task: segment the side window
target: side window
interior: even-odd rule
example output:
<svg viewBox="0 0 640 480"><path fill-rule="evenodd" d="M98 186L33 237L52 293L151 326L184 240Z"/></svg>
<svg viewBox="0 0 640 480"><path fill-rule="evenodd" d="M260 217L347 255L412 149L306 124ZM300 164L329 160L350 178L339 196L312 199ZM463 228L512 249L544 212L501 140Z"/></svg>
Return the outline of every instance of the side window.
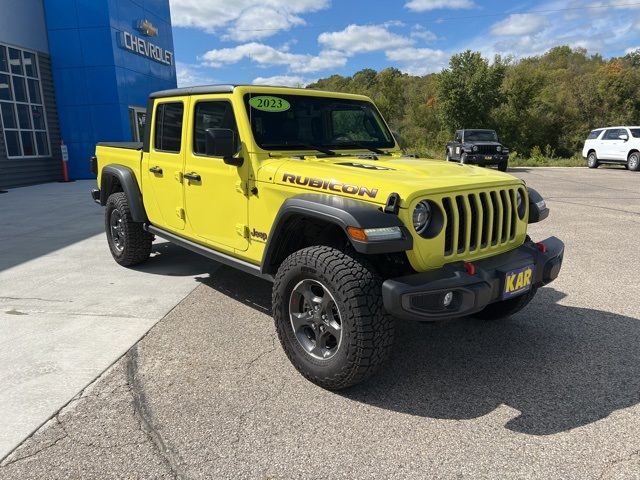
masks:
<svg viewBox="0 0 640 480"><path fill-rule="evenodd" d="M619 135L620 135L626 132L625 131L621 129L608 129L603 138L605 140L619 140Z"/></svg>
<svg viewBox="0 0 640 480"><path fill-rule="evenodd" d="M587 140L590 140L597 139L600 134L603 131L601 130L595 130L591 132L590 133L587 138Z"/></svg>
<svg viewBox="0 0 640 480"><path fill-rule="evenodd" d="M167 103L159 104L156 109L155 124L154 146L155 150L173 153L179 153L181 149L181 142L184 107L182 103L177 102L175 103Z"/></svg>
<svg viewBox="0 0 640 480"><path fill-rule="evenodd" d="M212 128L219 128L230 129L234 131L237 143L239 141L237 128L232 105L227 101L209 101L207 102L200 102L196 104L195 110L194 133L194 140L193 145L194 153L198 155L204 155L206 152L206 130Z"/></svg>

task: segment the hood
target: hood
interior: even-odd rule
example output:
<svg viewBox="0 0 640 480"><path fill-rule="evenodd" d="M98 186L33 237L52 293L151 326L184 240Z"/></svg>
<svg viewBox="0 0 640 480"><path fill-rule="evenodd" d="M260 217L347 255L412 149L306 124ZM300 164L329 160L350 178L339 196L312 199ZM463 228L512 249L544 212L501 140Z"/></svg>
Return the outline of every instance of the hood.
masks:
<svg viewBox="0 0 640 480"><path fill-rule="evenodd" d="M503 145L499 142L493 141L465 141L465 144L480 146L499 146Z"/></svg>
<svg viewBox="0 0 640 480"><path fill-rule="evenodd" d="M316 193L324 192L354 198L358 198L384 205L390 193L398 193L402 200L401 207L406 207L415 198L437 193L464 191L491 186L523 184L521 180L509 174L491 169L436 160L417 159L397 156L391 157L382 157L378 160L364 159L356 155L326 158L307 157L303 159L284 159L264 165L258 173L258 181L265 181Z"/></svg>

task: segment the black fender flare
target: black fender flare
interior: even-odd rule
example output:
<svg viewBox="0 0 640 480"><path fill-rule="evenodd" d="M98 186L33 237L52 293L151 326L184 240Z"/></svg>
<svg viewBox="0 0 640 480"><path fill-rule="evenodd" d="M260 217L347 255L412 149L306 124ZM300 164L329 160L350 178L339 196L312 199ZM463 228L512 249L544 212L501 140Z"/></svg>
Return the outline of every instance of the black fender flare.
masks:
<svg viewBox="0 0 640 480"><path fill-rule="evenodd" d="M148 221L139 186L134 173L130 168L122 165L107 165L102 170L101 176L100 197L100 204L104 206L111 191L114 179L117 179L127 197L132 217L135 222L147 223Z"/></svg>
<svg viewBox="0 0 640 480"><path fill-rule="evenodd" d="M273 274L278 267L270 261L277 256L278 250L287 234L286 229L287 221L296 215L309 219L315 219L335 225L342 229L356 251L365 254L376 254L401 252L413 249L413 237L397 215L385 213L379 207L366 202L332 195L316 194L302 194L287 199L282 205L273 223L264 252L261 265L262 273ZM347 227L372 228L399 227L403 234L402 239L364 242L355 240L348 235L346 231Z"/></svg>
<svg viewBox="0 0 640 480"><path fill-rule="evenodd" d="M545 219L549 216L549 209L546 205L546 203L541 195L534 189L530 187L527 187L528 194L529 200L529 210L528 223L530 224L539 222Z"/></svg>

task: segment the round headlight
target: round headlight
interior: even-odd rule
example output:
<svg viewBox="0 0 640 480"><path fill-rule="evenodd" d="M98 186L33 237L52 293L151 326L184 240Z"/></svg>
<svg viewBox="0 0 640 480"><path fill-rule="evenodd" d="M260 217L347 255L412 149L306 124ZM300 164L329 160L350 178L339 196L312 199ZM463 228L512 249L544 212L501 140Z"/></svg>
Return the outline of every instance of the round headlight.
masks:
<svg viewBox="0 0 640 480"><path fill-rule="evenodd" d="M475 153L476 152L478 151L478 146L476 146L474 145L472 149Z"/></svg>
<svg viewBox="0 0 640 480"><path fill-rule="evenodd" d="M502 147L501 146L497 146L497 152L501 152L502 151Z"/></svg>
<svg viewBox="0 0 640 480"><path fill-rule="evenodd" d="M419 235L424 232L428 226L431 220L431 208L428 203L423 201L423 202L418 203L413 212L412 219L414 228Z"/></svg>

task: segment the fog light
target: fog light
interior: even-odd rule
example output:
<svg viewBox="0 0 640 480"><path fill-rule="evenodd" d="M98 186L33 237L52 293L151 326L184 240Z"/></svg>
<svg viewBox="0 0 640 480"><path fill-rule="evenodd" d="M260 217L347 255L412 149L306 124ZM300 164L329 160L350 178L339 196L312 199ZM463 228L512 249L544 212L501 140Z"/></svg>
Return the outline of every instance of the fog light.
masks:
<svg viewBox="0 0 640 480"><path fill-rule="evenodd" d="M443 305L445 308L450 306L453 300L454 295L453 292L448 292L444 295L443 300Z"/></svg>

